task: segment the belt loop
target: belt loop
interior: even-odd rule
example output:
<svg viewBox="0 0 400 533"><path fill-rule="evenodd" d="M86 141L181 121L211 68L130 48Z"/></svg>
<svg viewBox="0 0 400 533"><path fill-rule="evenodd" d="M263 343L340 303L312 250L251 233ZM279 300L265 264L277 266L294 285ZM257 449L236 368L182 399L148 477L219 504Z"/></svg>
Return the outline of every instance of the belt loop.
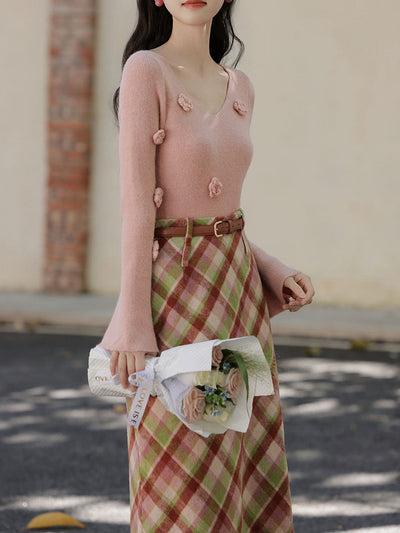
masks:
<svg viewBox="0 0 400 533"><path fill-rule="evenodd" d="M189 217L186 217L186 235L185 235L183 247L182 252L182 257L181 264L183 268L187 266L188 266L190 249L191 247L191 240L193 232L193 219Z"/></svg>
<svg viewBox="0 0 400 533"><path fill-rule="evenodd" d="M243 220L243 226L241 230L241 236L244 247L245 252L246 256L248 252L245 240L244 234L245 218L244 211L240 206L239 210L241 214L241 216Z"/></svg>
<svg viewBox="0 0 400 533"><path fill-rule="evenodd" d="M247 254L247 248L244 235L243 232L243 228L242 228L241 232L241 236L243 243L246 256Z"/></svg>

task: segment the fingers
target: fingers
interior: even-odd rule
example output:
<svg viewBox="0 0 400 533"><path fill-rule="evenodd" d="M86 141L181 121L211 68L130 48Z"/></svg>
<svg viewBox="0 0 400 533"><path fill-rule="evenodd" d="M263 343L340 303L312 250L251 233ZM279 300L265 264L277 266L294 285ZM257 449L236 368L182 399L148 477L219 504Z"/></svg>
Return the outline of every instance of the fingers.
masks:
<svg viewBox="0 0 400 533"><path fill-rule="evenodd" d="M143 353L138 353L136 356L136 373L145 369L145 354Z"/></svg>
<svg viewBox="0 0 400 533"><path fill-rule="evenodd" d="M135 358L133 357L127 357L127 368L128 376L135 372L136 372L136 365ZM129 384L130 386L130 390L134 392L137 388L137 387L131 384Z"/></svg>
<svg viewBox="0 0 400 533"><path fill-rule="evenodd" d="M134 392L137 388L137 387L129 383L128 378L131 374L145 369L145 352L127 352L111 351L110 364L110 371L112 375L119 374L121 385L125 388L131 387L129 388Z"/></svg>
<svg viewBox="0 0 400 533"><path fill-rule="evenodd" d="M297 299L301 299L306 297L306 294L301 285L305 284L300 282L304 281L302 280L295 280L294 277L290 276L285 281L285 287L291 291L293 297L296 297Z"/></svg>
<svg viewBox="0 0 400 533"><path fill-rule="evenodd" d="M144 352L139 352L135 354L127 354L127 366L128 376L135 372L138 372L145 369L145 356ZM138 388L130 383L130 388L133 392Z"/></svg>
<svg viewBox="0 0 400 533"><path fill-rule="evenodd" d="M118 371L121 383L124 388L128 388L127 364L126 352L121 352L119 353L118 364Z"/></svg>
<svg viewBox="0 0 400 533"><path fill-rule="evenodd" d="M282 307L282 309L287 309L292 312L297 310L304 305L312 303L312 299L315 293L310 277L303 273L299 273L292 277L287 278L285 281L285 287L291 291L291 295L293 299L288 301L287 297L284 293L284 298L286 302ZM296 280L293 278L297 277Z"/></svg>
<svg viewBox="0 0 400 533"><path fill-rule="evenodd" d="M287 303L282 306L283 309L287 309L290 311L297 311L301 307L307 304L313 303L312 302L312 298L306 292L306 296L304 298L300 298L292 299Z"/></svg>
<svg viewBox="0 0 400 533"><path fill-rule="evenodd" d="M119 352L117 351L111 351L110 364L110 371L112 376L114 376L117 372L116 370Z"/></svg>

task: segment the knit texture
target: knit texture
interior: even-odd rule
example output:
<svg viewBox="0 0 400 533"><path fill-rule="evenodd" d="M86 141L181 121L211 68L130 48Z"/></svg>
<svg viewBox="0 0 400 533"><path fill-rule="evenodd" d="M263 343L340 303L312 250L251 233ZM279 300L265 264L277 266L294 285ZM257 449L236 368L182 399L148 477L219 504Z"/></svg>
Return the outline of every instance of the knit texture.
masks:
<svg viewBox="0 0 400 533"><path fill-rule="evenodd" d="M111 320L99 346L109 350L159 352L154 329L151 305L151 283L153 263L157 258L158 249L154 239L155 219L178 217L194 218L199 217L224 216L239 208L243 183L253 155L250 127L255 97L254 85L242 70L223 67L229 75L225 100L217 113L211 114L188 93L166 58L150 50L141 50L132 54L125 63L121 77L119 99L119 134L120 198L122 229L121 238L121 273L120 294ZM298 272L249 241L266 294L270 318L280 312L285 301L282 291L284 278Z"/></svg>

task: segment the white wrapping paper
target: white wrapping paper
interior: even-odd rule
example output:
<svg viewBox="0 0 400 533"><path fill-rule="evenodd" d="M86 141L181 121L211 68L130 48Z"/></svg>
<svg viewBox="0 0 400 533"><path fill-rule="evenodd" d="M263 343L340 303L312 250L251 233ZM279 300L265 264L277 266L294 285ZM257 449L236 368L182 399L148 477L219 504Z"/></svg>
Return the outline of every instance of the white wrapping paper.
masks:
<svg viewBox="0 0 400 533"><path fill-rule="evenodd" d="M145 370L129 375L129 382L139 387L134 392L123 388L117 376L111 376L109 367L111 354L106 350L97 346L91 349L89 356L88 379L91 392L97 395L128 396L133 398L132 406L127 421L134 427L138 428L150 394L158 397L168 411L173 413L188 427L206 438L213 433L224 433L228 428L241 432L246 432L250 421L254 396L273 395L274 391L271 372L259 341L256 336L245 336L225 340L217 339L178 346L162 351L159 357L145 355ZM192 424L184 417L181 407L182 399L193 384L194 373L201 371L210 371L212 367L212 348L216 345L240 352L256 360L263 368L263 373L255 375L248 369L249 392L248 401L246 402L246 388L243 382L235 401L235 406L225 426L206 420L198 420Z"/></svg>

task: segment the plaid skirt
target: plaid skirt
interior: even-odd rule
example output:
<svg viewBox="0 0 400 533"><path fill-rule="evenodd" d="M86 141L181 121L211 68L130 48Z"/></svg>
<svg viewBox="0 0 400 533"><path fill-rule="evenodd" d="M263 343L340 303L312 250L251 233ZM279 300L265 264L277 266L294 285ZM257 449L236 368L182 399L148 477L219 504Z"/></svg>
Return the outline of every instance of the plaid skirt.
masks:
<svg viewBox="0 0 400 533"><path fill-rule="evenodd" d="M253 410L247 432L243 433L228 429L224 434L213 434L206 438L190 430L174 415L166 410L157 397L151 395L138 430L127 424L130 495L130 533L218 533L293 533L293 522L276 361L266 300L256 263L244 230L218 236L189 236L192 222L203 224L244 216L244 211L240 208L224 217L157 219L156 226L187 226L187 236L159 237L159 252L152 269L152 317L160 351L182 344L252 335L258 338L269 362L275 391L275 395L254 397ZM133 399L127 397L127 413Z"/></svg>

